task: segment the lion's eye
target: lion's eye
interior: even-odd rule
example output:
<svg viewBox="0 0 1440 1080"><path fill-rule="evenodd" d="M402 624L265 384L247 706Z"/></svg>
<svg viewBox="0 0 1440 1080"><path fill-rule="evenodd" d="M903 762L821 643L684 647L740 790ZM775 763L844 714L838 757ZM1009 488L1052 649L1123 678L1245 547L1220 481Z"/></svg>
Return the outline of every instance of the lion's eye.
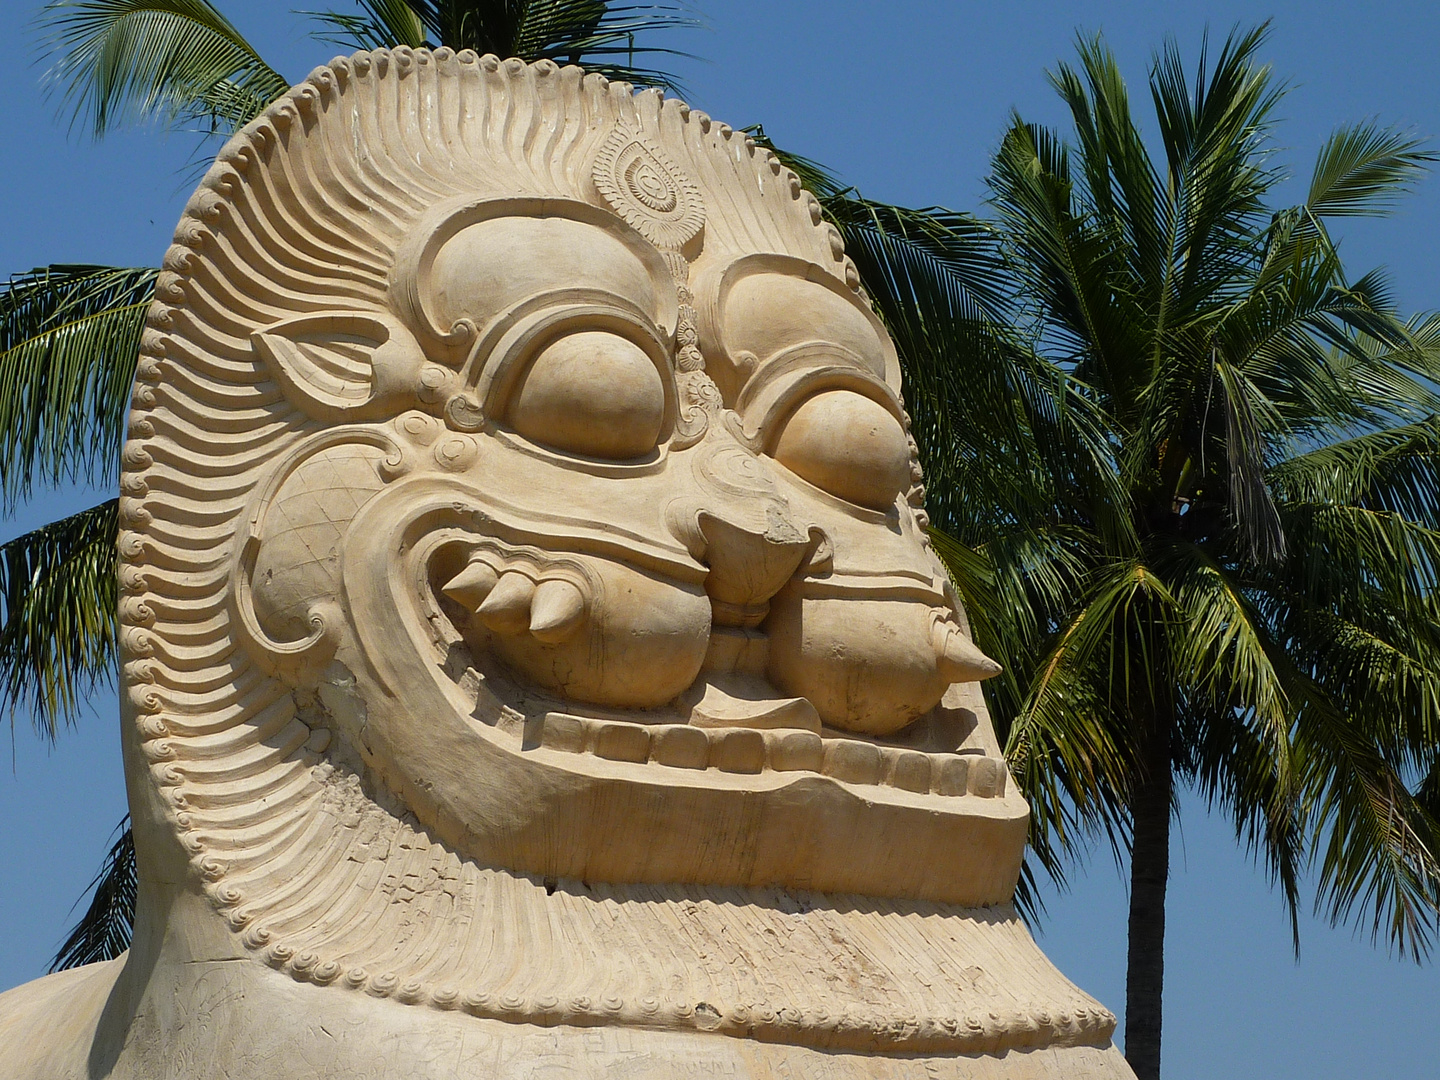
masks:
<svg viewBox="0 0 1440 1080"><path fill-rule="evenodd" d="M888 510L910 481L909 444L900 424L888 410L867 396L848 390L831 390L808 398L789 416L773 451L774 458L805 480L837 497L874 510Z"/></svg>
<svg viewBox="0 0 1440 1080"><path fill-rule="evenodd" d="M561 337L543 348L532 360L509 404L508 421L518 433L540 444L567 452L612 459L637 458L651 451L658 442L665 420L665 391L661 376L650 356L632 341L613 333L586 330Z"/></svg>

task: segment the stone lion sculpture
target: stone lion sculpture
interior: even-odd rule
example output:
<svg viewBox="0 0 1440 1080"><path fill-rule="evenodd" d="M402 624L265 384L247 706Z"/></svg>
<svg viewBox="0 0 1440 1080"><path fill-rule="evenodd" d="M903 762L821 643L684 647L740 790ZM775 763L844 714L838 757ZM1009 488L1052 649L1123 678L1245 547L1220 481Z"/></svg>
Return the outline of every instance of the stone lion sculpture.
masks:
<svg viewBox="0 0 1440 1080"><path fill-rule="evenodd" d="M1028 807L1009 781L976 683L999 669L972 645L964 613L926 538L923 495L894 349L822 209L771 153L678 101L556 65L402 48L360 54L319 69L229 142L188 205L165 260L143 342L122 476L120 559L124 747L141 887L133 947L124 958L52 976L0 996L0 1053L8 1079L783 1077L1119 1078L1131 1075L1110 1042L1115 1019L1046 962L1010 906L1025 843Z"/></svg>

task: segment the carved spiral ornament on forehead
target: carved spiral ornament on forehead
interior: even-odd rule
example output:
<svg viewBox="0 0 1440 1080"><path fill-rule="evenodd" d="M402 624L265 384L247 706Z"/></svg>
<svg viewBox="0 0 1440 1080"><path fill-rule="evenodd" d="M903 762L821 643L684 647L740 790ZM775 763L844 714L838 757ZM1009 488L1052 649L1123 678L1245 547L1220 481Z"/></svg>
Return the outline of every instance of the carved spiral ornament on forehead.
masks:
<svg viewBox="0 0 1440 1080"><path fill-rule="evenodd" d="M593 171L594 184L606 203L628 223L659 248L677 251L697 236L705 224L704 206L697 186L656 147L641 136L623 127L616 127L597 156Z"/></svg>

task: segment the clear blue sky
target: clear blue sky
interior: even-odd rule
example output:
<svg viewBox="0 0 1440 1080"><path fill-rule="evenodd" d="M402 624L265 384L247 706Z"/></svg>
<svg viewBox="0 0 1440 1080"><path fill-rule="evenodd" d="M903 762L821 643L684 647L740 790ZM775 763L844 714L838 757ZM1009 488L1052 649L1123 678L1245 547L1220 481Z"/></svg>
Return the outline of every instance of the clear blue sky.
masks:
<svg viewBox="0 0 1440 1080"><path fill-rule="evenodd" d="M1405 2L1205 3L1080 3L1057 0L890 0L882 5L839 0L700 0L713 27L676 42L706 61L678 61L692 104L737 127L759 121L779 143L830 165L869 195L897 202L980 210L986 161L1012 108L1048 124L1064 119L1042 73L1072 51L1076 29L1105 31L1141 101L1150 52L1172 33L1192 58L1206 25L1221 36L1236 21L1275 17L1266 58L1295 87L1281 108L1283 158L1304 180L1320 140L1338 123L1371 117L1440 136L1440 5ZM1231 828L1187 797L1175 843L1168 933L1165 1055L1167 1080L1366 1080L1435 1080L1440 1065L1440 968L1395 961L1350 931L1305 918L1300 963L1293 961L1282 903L1234 842ZM41 0L3 0L0 33L14 59L0 73L0 274L55 261L157 264L195 178L192 138L142 133L113 138L98 147L67 133L41 98L29 19ZM48 753L21 723L15 734L12 775L0 775L0 990L41 975L125 808L113 695L98 699L95 713ZM1041 944L1074 980L1119 1012L1124 1004L1125 888L1105 852L1064 896L1053 897ZM1352 269L1389 266L1402 304L1411 310L1440 308L1440 177L1434 177L1391 219L1348 229L1343 247ZM282 72L297 80L336 50L305 38L309 24L282 0L218 0ZM43 497L15 519L0 522L0 541L83 503L84 492ZM298 7L323 8L328 0L296 0Z"/></svg>

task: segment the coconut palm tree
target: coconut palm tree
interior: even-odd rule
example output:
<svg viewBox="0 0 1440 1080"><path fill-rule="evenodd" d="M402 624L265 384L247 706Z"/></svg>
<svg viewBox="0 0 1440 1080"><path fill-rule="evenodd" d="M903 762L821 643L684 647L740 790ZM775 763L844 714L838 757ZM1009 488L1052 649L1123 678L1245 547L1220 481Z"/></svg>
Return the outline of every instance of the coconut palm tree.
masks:
<svg viewBox="0 0 1440 1080"><path fill-rule="evenodd" d="M1384 213L1433 157L1411 136L1367 124L1339 129L1321 148L1303 204L1274 210L1269 200L1281 178L1269 139L1281 89L1256 58L1266 27L1233 35L1190 73L1172 44L1155 57L1148 86L1155 113L1151 138L1143 137L1117 64L1100 37L1080 41L1078 66L1061 65L1050 78L1072 116L1071 139L1015 117L992 164L994 300L1009 304L1011 335L976 334L974 315L918 271L881 303L909 364L938 545L970 607L980 645L1007 669L985 687L1014 773L1033 804L1033 849L1054 872L1098 836L1130 856L1130 914L1124 1049L1140 1080L1159 1077L1166 885L1177 785L1187 785L1234 822L1238 837L1268 870L1294 914L1306 871L1331 922L1355 921L1417 959L1431 947L1440 912L1440 318L1402 320L1379 272L1348 278L1330 231L1335 219Z"/></svg>

